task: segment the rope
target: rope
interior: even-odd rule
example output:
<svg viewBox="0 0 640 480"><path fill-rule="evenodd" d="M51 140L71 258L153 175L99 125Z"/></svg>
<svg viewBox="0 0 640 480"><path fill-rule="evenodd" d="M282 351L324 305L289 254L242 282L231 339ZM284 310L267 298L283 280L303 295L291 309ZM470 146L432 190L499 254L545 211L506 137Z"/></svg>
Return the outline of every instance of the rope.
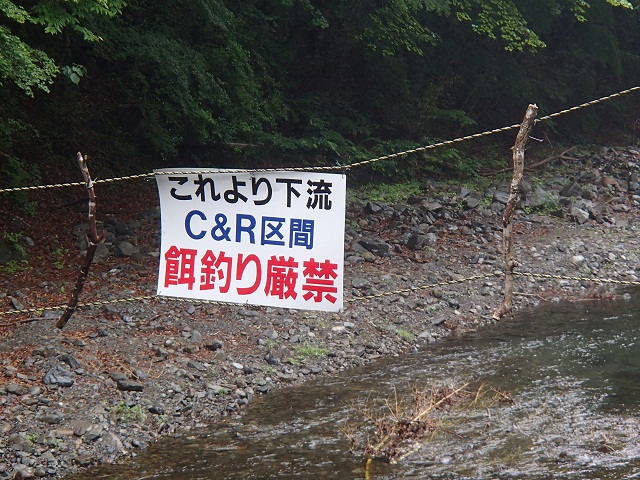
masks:
<svg viewBox="0 0 640 480"><path fill-rule="evenodd" d="M534 121L537 122L543 121L566 114L580 109L586 107L590 106L624 95L635 91L640 90L640 86L636 86L613 94L572 107L546 116L540 117Z"/></svg>
<svg viewBox="0 0 640 480"><path fill-rule="evenodd" d="M636 286L640 286L640 281L628 281L611 279L571 276L567 276L547 274L538 274L526 272L513 272L513 274L527 277L548 279L565 280L600 283L601 284L612 284Z"/></svg>
<svg viewBox="0 0 640 480"><path fill-rule="evenodd" d="M425 151L515 129L519 128L521 124L507 126L431 144L413 149L382 156L342 166L338 165L333 166L288 167L264 169L237 169L237 173L296 171L342 171L386 160L398 158ZM93 183L107 183L137 179L150 178L156 175L185 175L203 173L223 173L229 171L222 169L204 169L197 171L174 171L168 172L156 171L147 173L97 180ZM547 120L627 94L640 90L640 85L606 96L536 119L535 123ZM6 188L0 189L0 194L14 192L40 190L54 188L61 188L75 186L84 186L85 182L72 182L33 186Z"/></svg>
<svg viewBox="0 0 640 480"><path fill-rule="evenodd" d="M503 276L504 272L496 272L488 274L476 275L455 280L444 281L437 283L426 285L388 292L383 292L376 294L348 299L344 302L352 302L358 300L365 300L378 298L386 296L400 294L408 292L413 292L419 290L425 290L435 288L441 286L445 286L457 284L479 279L488 278L499 276Z"/></svg>
<svg viewBox="0 0 640 480"><path fill-rule="evenodd" d="M166 300L184 303L211 304L229 306L237 306L242 305L237 303L209 300L194 299L153 295L148 295L121 299L98 301L77 304L77 309L103 306L121 303L149 300ZM494 273L482 275L476 275L469 277L456 280L445 281L433 284L414 287L367 296L345 299L345 303L354 302L358 300L363 300L411 292L460 283L473 280L504 275L500 272L494 272ZM40 314L46 311L56 311L66 309L68 305L57 305L55 306L27 308L18 310L0 311L0 316L30 313L36 313Z"/></svg>
<svg viewBox="0 0 640 480"><path fill-rule="evenodd" d="M152 295L119 299L79 303L76 308L80 309L147 300L166 300L175 302L195 304L208 304L237 307L242 304L230 302L172 297ZM458 284L481 279L504 276L504 272L492 272L494 273L483 274L425 285L418 286L370 295L345 299L345 304L363 300L367 300L430 289L438 287ZM528 272L513 272L514 275L533 278L563 280L634 286L640 286L640 281L629 281L604 278L599 278L545 274L539 274ZM41 314L47 311L57 311L67 309L67 304L43 307L35 307L16 310L0 311L0 316L14 315L32 313ZM243 304L248 306L252 304Z"/></svg>
<svg viewBox="0 0 640 480"><path fill-rule="evenodd" d="M40 190L54 188L60 188L78 186L86 187L86 182L73 182L69 183L62 183L42 185L8 188L0 189L0 193L6 193L24 191ZM155 173L143 173L145 174L140 174L118 177L103 179L98 179L93 181L94 184L103 183L109 183L127 180L146 178L150 178L154 177Z"/></svg>

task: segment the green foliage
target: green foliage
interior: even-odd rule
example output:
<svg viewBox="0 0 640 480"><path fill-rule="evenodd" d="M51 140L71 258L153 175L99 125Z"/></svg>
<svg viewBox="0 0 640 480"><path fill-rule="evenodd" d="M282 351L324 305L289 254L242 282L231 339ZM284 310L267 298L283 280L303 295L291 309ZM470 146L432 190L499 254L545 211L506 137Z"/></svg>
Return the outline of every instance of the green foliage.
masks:
<svg viewBox="0 0 640 480"><path fill-rule="evenodd" d="M161 9L156 2L143 1L131 6L124 15L100 29L106 42L95 45L97 55L103 56L111 65L110 84L116 86L119 97L110 99L103 110L107 116L111 114L120 118L122 105L133 105L130 118L137 120L131 127L133 133L155 151L171 157L176 156L182 148L189 150L191 155L203 146L251 139L251 134L272 123L284 113L281 99L267 70L268 66L261 57L259 50L252 50L242 43L244 24L222 1L201 0L185 5L174 0L174 5L163 5ZM157 22L140 22L140 18L156 17ZM129 75L123 76L122 72L128 71L134 66Z"/></svg>
<svg viewBox="0 0 640 480"><path fill-rule="evenodd" d="M513 1L495 0L455 0L451 2L456 8L456 18L461 21L470 23L474 32L493 40L501 39L504 43L505 50L509 51L529 49L533 51L547 46L528 25L517 5Z"/></svg>
<svg viewBox="0 0 640 480"><path fill-rule="evenodd" d="M77 85L80 81L82 77L84 77L87 73L87 69L83 66L75 64L69 66L64 66L60 69L64 75L69 78L70 81Z"/></svg>
<svg viewBox="0 0 640 480"><path fill-rule="evenodd" d="M310 357L319 357L326 356L329 352L327 349L313 345L309 344L302 344L294 347L294 351L298 359L302 359Z"/></svg>
<svg viewBox="0 0 640 480"><path fill-rule="evenodd" d="M117 417L118 421L122 423L130 423L144 421L146 418L146 414L141 406L137 405L131 406L127 405L124 401L118 404L113 410L113 412Z"/></svg>
<svg viewBox="0 0 640 480"><path fill-rule="evenodd" d="M423 56L425 52L423 46L437 43L438 39L437 35L420 22L420 18L416 15L427 5L423 2L415 2L401 0L389 2L380 8L369 13L369 23L355 38L364 42L368 48L385 56L394 55L401 52L410 52Z"/></svg>
<svg viewBox="0 0 640 480"><path fill-rule="evenodd" d="M405 201L411 196L421 194L421 185L416 181L410 181L412 182L389 184L370 184L351 191L349 192L356 197L365 201L400 202Z"/></svg>
<svg viewBox="0 0 640 480"><path fill-rule="evenodd" d="M53 259L52 264L57 270L62 270L65 266L65 261L64 263L65 256L69 253L68 249L61 247L56 247L52 252Z"/></svg>
<svg viewBox="0 0 640 480"><path fill-rule="evenodd" d="M153 420L157 429L160 431L166 429L170 422L170 418L169 415L165 414L161 414L153 417Z"/></svg>
<svg viewBox="0 0 640 480"><path fill-rule="evenodd" d="M4 240L7 241L16 252L22 257L26 257L27 253L25 248L21 241L22 237L21 233L13 233L5 232L3 235Z"/></svg>
<svg viewBox="0 0 640 480"><path fill-rule="evenodd" d="M98 16L112 17L120 13L125 4L124 0L78 0L62 2L54 0L39 0L29 10L8 0L1 0L0 5L0 17L10 21L13 28L4 25L0 26L0 80L6 79L14 83L29 96L34 96L34 88L47 92L59 71L53 58L46 52L41 49L30 46L28 37L30 33L29 25L39 26L47 34L59 34L66 30L70 30L81 35L87 41L97 41L101 38L85 25ZM13 30L18 30L21 34L16 34Z"/></svg>
<svg viewBox="0 0 640 480"><path fill-rule="evenodd" d="M0 25L0 87L5 83L1 82L7 79L13 82L29 96L35 95L32 89L36 88L46 92L50 92L49 87L58 73L58 69L54 62L45 52L31 47L12 34L8 28Z"/></svg>
<svg viewBox="0 0 640 480"><path fill-rule="evenodd" d="M34 164L29 164L13 156L10 156L0 163L0 184L5 188L11 188L35 185L40 177L39 168ZM11 201L11 203L18 209L32 216L35 214L36 204L30 200L28 195L24 190L3 195ZM2 133L2 121L0 121L0 144L2 144L1 139Z"/></svg>
<svg viewBox="0 0 640 480"><path fill-rule="evenodd" d="M9 275L14 275L23 271L28 267L28 262L25 260L19 261L15 260L11 260L4 265L0 265L0 272Z"/></svg>
<svg viewBox="0 0 640 480"><path fill-rule="evenodd" d="M412 333L406 330L402 329L397 329L396 332L403 340L410 342L414 340L415 340L415 335Z"/></svg>
<svg viewBox="0 0 640 480"><path fill-rule="evenodd" d="M392 0L384 2L354 2L298 0L195 0L191 2L140 0L125 7L124 0L28 1L0 0L0 109L0 169L10 184L25 185L35 183L19 176L30 173L32 163L46 162L49 172L80 148L95 149L94 156L122 174L148 165L258 167L349 164L427 145L434 139L450 139L520 121L527 102L537 102L541 116L635 84L640 75L639 32L636 12L626 0ZM513 143L512 134L445 149L440 148L378 162L351 172L367 180L401 182L432 177L472 177L488 167L461 149L484 142ZM537 125L537 134L590 138L608 128L630 128L640 107L638 100L630 97ZM51 95L34 95L39 89Z"/></svg>

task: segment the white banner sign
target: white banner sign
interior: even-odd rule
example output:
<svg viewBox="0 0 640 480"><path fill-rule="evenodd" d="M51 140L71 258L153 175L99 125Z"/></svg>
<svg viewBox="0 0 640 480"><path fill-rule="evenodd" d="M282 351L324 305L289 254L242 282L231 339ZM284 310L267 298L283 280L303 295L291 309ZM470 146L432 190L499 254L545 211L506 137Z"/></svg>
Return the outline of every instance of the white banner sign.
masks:
<svg viewBox="0 0 640 480"><path fill-rule="evenodd" d="M343 270L346 181L345 175L306 172L261 172L245 173L229 170L222 173L208 173L194 169L185 174L176 168L156 171L161 207L161 251L157 295L312 310L339 311L343 304Z"/></svg>

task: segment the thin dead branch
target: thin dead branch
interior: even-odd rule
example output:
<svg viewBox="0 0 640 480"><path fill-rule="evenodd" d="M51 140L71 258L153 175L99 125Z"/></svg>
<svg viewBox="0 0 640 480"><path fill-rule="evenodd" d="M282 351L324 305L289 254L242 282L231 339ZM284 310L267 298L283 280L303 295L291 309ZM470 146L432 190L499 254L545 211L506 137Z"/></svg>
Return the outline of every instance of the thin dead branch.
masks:
<svg viewBox="0 0 640 480"><path fill-rule="evenodd" d="M71 317L75 311L85 282L89 272L97 247L104 239L104 233L98 235L96 223L96 197L94 189L94 183L90 175L87 163L87 156L77 152L77 160L85 182L88 195L88 206L89 234L85 236L87 247L85 258L67 307L56 324L57 328L62 329Z"/></svg>
<svg viewBox="0 0 640 480"><path fill-rule="evenodd" d="M552 155L530 165L524 167L524 171L531 171L553 161L557 160L578 161L578 158L568 156L567 154L576 148L576 146L573 146L558 155ZM502 169L492 171L486 173L492 175L501 173L505 173L513 170L512 167L507 167Z"/></svg>
<svg viewBox="0 0 640 480"><path fill-rule="evenodd" d="M516 138L515 144L512 148L513 156L513 177L510 186L509 194L506 206L503 215L503 245L505 268L504 296L503 301L499 308L493 313L493 319L499 320L505 315L511 312L513 307L513 271L518 264L515 259L513 251L513 217L519 197L520 186L523 174L525 146L529 138L538 109L537 105L531 104L528 107Z"/></svg>

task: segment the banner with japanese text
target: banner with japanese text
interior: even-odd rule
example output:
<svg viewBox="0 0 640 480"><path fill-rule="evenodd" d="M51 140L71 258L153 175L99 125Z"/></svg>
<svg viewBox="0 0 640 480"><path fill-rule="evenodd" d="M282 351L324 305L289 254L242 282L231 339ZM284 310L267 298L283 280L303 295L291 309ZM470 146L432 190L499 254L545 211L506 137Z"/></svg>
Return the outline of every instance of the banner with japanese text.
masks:
<svg viewBox="0 0 640 480"><path fill-rule="evenodd" d="M343 270L346 180L345 175L310 172L245 172L226 170L221 173L209 173L205 170L193 169L186 174L178 169L156 170L161 210L161 251L157 294L166 296L310 310L337 311L343 307Z"/></svg>

